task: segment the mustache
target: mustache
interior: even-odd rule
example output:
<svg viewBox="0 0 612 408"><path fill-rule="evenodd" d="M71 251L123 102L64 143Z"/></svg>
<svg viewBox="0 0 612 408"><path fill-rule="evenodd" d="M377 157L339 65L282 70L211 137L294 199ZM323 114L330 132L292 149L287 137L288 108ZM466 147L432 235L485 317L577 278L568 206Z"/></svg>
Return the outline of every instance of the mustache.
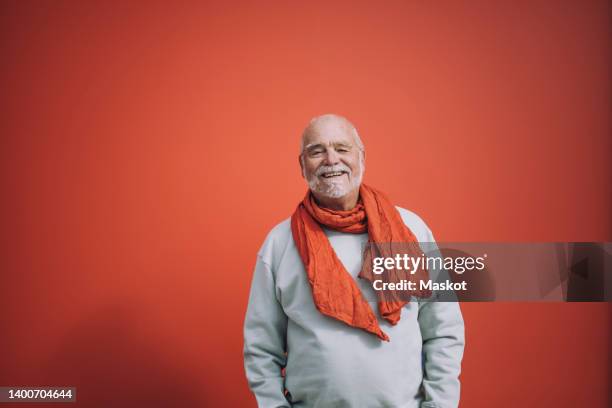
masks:
<svg viewBox="0 0 612 408"><path fill-rule="evenodd" d="M315 173L316 176L320 176L324 173L333 172L338 172L342 171L346 172L350 175L352 174L351 169L346 165L341 163L336 165L331 166L323 165L318 168Z"/></svg>

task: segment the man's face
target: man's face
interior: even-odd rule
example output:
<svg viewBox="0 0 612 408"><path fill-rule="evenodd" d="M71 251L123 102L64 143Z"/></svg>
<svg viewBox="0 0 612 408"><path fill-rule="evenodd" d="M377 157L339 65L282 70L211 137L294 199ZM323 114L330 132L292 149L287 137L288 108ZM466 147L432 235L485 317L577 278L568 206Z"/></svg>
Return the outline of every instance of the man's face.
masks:
<svg viewBox="0 0 612 408"><path fill-rule="evenodd" d="M302 171L312 192L330 198L337 198L342 197L354 190L358 189L362 179L364 167L363 153L357 144L352 130L342 123L335 122L319 124L308 131L304 138L304 148L301 158Z"/></svg>

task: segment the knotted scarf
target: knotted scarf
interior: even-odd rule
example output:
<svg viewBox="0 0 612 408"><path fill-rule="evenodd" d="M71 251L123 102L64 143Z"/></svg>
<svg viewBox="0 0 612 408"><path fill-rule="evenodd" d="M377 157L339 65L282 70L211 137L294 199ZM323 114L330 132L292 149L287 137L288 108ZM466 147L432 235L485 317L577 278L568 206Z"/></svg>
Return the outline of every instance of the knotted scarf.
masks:
<svg viewBox="0 0 612 408"><path fill-rule="evenodd" d="M353 278L338 258L321 226L342 232L358 234L368 232L370 243L384 246L393 243L402 243L406 249L404 252L411 256L421 256L421 251L415 236L405 224L396 208L384 194L362 183L359 191L360 195L357 205L350 211L338 211L319 207L310 191L300 203L291 218L292 234L312 289L314 305L323 314L376 335L382 340L389 341L389 337L382 330L372 309ZM378 290L377 295L379 313L383 319L394 325L400 320L401 309L408 301L396 299L391 300ZM371 268L363 268L358 276L371 282L375 279L380 279L371 273ZM428 273L426 269L421 268L411 278L416 279L427 279ZM415 296L424 297L430 294L417 290L413 291ZM385 252L384 256L392 256L391 252Z"/></svg>

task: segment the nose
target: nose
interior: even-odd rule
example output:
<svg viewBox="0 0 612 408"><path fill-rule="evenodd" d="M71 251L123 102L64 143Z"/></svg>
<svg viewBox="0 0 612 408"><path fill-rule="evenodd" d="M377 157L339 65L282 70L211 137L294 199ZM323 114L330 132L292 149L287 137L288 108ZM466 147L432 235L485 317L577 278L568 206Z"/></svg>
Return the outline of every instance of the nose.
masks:
<svg viewBox="0 0 612 408"><path fill-rule="evenodd" d="M325 164L330 165L334 165L339 163L339 156L338 154L333 147L331 148L327 148L325 156Z"/></svg>

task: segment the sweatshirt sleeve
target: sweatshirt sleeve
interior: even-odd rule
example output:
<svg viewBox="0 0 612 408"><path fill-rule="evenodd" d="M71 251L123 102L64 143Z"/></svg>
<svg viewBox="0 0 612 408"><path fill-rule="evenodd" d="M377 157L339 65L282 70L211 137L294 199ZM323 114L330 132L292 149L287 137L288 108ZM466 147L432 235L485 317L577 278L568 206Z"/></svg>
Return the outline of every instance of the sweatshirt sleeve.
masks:
<svg viewBox="0 0 612 408"><path fill-rule="evenodd" d="M464 323L458 301L426 301L420 302L418 320L423 340L423 355L424 375L422 384L425 396L420 408L455 408L459 405L460 389L459 377L465 342L464 333ZM432 271L431 280L444 280L445 271ZM429 229L429 245L434 246L437 252L437 246Z"/></svg>
<svg viewBox="0 0 612 408"><path fill-rule="evenodd" d="M277 298L276 294L274 278L269 266L262 259L259 254L252 280L249 299L244 326L244 364L248 383L251 390L255 395L259 408L269 408L292 407L284 395L284 379L280 372L286 363L286 338L287 318Z"/></svg>

